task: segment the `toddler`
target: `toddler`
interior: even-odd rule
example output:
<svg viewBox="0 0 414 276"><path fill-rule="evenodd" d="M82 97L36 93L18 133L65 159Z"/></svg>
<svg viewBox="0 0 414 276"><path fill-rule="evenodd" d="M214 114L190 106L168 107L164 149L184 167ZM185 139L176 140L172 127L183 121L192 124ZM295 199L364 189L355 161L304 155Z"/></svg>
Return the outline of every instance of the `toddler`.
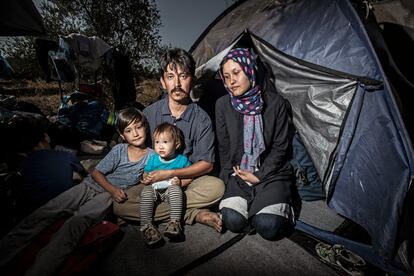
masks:
<svg viewBox="0 0 414 276"><path fill-rule="evenodd" d="M164 231L164 235L170 239L178 238L182 235L181 220L183 205L182 201L183 193L181 188L182 182L179 178L175 177L169 180L151 183L150 178L150 172L156 170L168 170L184 168L191 165L187 157L175 152L182 147L182 140L180 130L174 125L167 123L162 123L154 130L153 139L154 149L157 154L151 156L144 169L144 179L143 184L146 185L143 190L141 196L141 231L147 245L151 246L161 241L162 237L159 231L152 223L154 208L154 204L161 201L165 201L169 203L170 207L170 220Z"/></svg>

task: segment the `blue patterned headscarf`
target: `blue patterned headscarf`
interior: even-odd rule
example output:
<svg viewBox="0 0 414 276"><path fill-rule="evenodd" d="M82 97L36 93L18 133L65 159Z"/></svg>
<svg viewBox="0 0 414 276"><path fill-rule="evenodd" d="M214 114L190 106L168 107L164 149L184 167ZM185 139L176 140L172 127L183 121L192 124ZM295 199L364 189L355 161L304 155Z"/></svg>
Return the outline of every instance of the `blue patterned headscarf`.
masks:
<svg viewBox="0 0 414 276"><path fill-rule="evenodd" d="M231 98L231 102L234 109L243 115L244 133L244 153L240 165L241 169L253 172L257 170L260 165L259 155L265 150L263 131L263 122L261 113L263 106L263 101L261 95L261 89L260 85L256 83L257 68L255 59L248 49L241 48L237 48L231 50L223 59L220 66L220 76L222 79L226 89L229 93ZM245 74L249 80L252 88L239 96L234 96L226 84L223 74L223 65L230 59L239 64Z"/></svg>

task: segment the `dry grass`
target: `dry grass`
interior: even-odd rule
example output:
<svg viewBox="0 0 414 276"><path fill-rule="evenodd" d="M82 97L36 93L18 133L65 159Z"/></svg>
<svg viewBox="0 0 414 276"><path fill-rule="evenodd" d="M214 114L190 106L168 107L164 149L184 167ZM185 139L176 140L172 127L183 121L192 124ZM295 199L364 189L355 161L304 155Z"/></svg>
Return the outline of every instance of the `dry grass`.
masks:
<svg viewBox="0 0 414 276"><path fill-rule="evenodd" d="M27 102L35 105L47 116L53 115L57 114L60 102L59 87L58 83L48 83L44 81L21 81L17 82L7 81L0 81L0 94L9 95L14 95L18 101ZM159 81L151 79L137 83L136 88L137 94L136 101L146 106L154 102L160 97L161 93ZM62 89L64 94L68 94L75 89L73 84L69 83L70 84L63 84ZM111 99L103 98L104 101L110 108L111 104Z"/></svg>
<svg viewBox="0 0 414 276"><path fill-rule="evenodd" d="M15 95L16 97L25 96L44 95L55 94L59 94L59 84L55 82L48 83L43 80L34 81L28 80L23 80L19 81L0 81L0 94ZM70 83L62 84L62 91L70 91L74 89L74 84Z"/></svg>
<svg viewBox="0 0 414 276"><path fill-rule="evenodd" d="M162 93L160 88L160 84L159 80L149 79L151 80L145 80L140 83L136 86L137 94L136 101L144 105L145 106L147 106L155 101L160 97Z"/></svg>
<svg viewBox="0 0 414 276"><path fill-rule="evenodd" d="M61 95L58 94L54 95L42 95L28 96L24 96L16 97L18 101L20 101L30 103L35 105L40 108L40 109L44 115L48 116L57 114L60 103L60 96Z"/></svg>

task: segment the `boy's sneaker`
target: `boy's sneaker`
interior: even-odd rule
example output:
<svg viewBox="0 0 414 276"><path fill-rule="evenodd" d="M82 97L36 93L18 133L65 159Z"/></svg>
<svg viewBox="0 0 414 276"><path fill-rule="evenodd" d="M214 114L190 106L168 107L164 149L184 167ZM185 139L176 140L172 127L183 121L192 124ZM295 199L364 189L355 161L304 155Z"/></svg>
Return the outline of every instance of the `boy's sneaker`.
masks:
<svg viewBox="0 0 414 276"><path fill-rule="evenodd" d="M164 236L169 238L170 239L178 238L178 237L182 236L182 228L179 220L171 220L167 225L164 231Z"/></svg>
<svg viewBox="0 0 414 276"><path fill-rule="evenodd" d="M160 233L156 227L154 225L150 224L147 224L142 227L141 227L140 231L142 232L145 243L149 246L152 246L163 240L163 239Z"/></svg>

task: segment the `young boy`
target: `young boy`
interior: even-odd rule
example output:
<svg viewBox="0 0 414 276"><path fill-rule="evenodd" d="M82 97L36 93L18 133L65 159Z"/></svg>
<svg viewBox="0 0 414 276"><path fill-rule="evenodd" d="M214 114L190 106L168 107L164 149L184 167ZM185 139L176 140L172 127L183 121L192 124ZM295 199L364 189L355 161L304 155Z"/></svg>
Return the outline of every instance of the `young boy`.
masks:
<svg viewBox="0 0 414 276"><path fill-rule="evenodd" d="M5 265L9 261L27 245L31 242L32 238L49 226L59 218L70 215L64 224L43 249L38 254L26 275L52 275L56 273L59 267L73 250L88 229L103 219L110 209L113 201L120 202L127 200L124 190L140 181L144 167L150 156L155 153L146 147L145 143L147 127L147 121L141 112L133 108L121 110L118 116L117 129L126 143L117 144L97 165L89 177L85 178L82 182L48 202L26 218L0 241L0 267Z"/></svg>
<svg viewBox="0 0 414 276"><path fill-rule="evenodd" d="M154 129L153 139L154 149L157 154L150 157L148 162L144 169L144 178L143 182L146 186L143 189L141 196L141 204L140 208L141 214L141 231L147 245L151 246L161 241L162 237L159 231L152 223L154 208L154 203L161 201L167 201L170 206L170 221L167 225L164 231L164 236L173 239L182 236L181 219L183 209L181 184L181 180L176 177L169 180L157 182L151 184L151 177L150 172L155 170L166 169L179 169L191 165L187 157L175 152L182 147L182 142L180 130L174 125L167 123L162 123ZM184 182L192 181L187 178Z"/></svg>
<svg viewBox="0 0 414 276"><path fill-rule="evenodd" d="M26 216L63 192L71 188L79 182L76 183L73 178L73 173L77 171L83 178L87 173L82 165L75 155L69 152L51 149L51 140L48 134L48 124L40 120L29 118L25 119L15 123L12 131L15 136L13 141L18 147L19 154L25 156L19 167L22 176L19 188L17 202L21 217L22 218Z"/></svg>

